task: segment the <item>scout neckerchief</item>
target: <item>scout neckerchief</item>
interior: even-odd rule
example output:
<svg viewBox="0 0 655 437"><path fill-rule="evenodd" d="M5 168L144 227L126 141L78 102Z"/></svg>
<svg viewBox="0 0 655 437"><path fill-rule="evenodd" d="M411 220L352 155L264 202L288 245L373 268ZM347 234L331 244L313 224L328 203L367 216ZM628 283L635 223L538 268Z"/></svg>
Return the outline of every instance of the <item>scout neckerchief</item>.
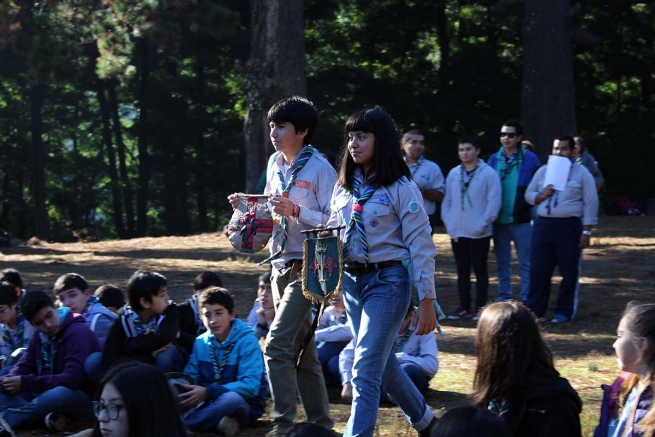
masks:
<svg viewBox="0 0 655 437"><path fill-rule="evenodd" d="M473 207L470 195L468 189L478 168L477 161L475 166L471 171L467 171L463 163L461 164L460 175L460 196L461 206L462 212L464 209L464 199L466 198L470 207Z"/></svg>
<svg viewBox="0 0 655 437"><path fill-rule="evenodd" d="M16 311L16 326L15 331L13 336L6 324L2 324L2 338L5 345L10 352L11 353L17 349L25 346L25 339L23 338L25 325L25 320L19 305Z"/></svg>
<svg viewBox="0 0 655 437"><path fill-rule="evenodd" d="M285 182L284 173L280 170L278 170L278 175L282 189L282 195L287 199L291 188L294 184L297 178L299 173L304 167L308 160L312 157L314 150L312 146L308 145L301 151L292 164L292 173L288 182ZM262 265L280 257L285 247L288 236L288 230L289 226L288 221L288 217L281 215L278 229L276 233L276 238L280 231L283 231L283 238L280 244L280 248L278 251L261 262L257 265Z"/></svg>
<svg viewBox="0 0 655 437"><path fill-rule="evenodd" d="M504 152L504 148L505 147L501 146L497 156L499 162L502 163L502 167L498 171L501 178L501 183L503 182L513 166L517 164L520 169L523 159L522 147L519 146L515 152L508 158Z"/></svg>
<svg viewBox="0 0 655 437"><path fill-rule="evenodd" d="M190 306L194 313L195 321L197 327L196 334L196 335L200 335L203 331L204 325L200 317L200 314L198 306L198 300L197 295L195 295L190 299L188 301Z"/></svg>
<svg viewBox="0 0 655 437"><path fill-rule="evenodd" d="M411 175L413 180L415 175L425 160L424 156L421 156L417 162L416 164L408 165L410 169ZM405 160L406 162L406 157Z"/></svg>
<svg viewBox="0 0 655 437"><path fill-rule="evenodd" d="M121 322L125 333L127 337L133 338L143 334L146 334L151 331L156 331L160 323L166 317L163 315L156 315L152 317L145 323L139 320L138 314L128 305L126 305L125 310L121 318Z"/></svg>
<svg viewBox="0 0 655 437"><path fill-rule="evenodd" d="M237 342L232 342L226 349L219 363L218 361L217 354L214 347L213 341L210 341L209 348L212 364L214 375L214 382L218 383L222 382L223 373L227 364L230 354L236 343Z"/></svg>
<svg viewBox="0 0 655 437"><path fill-rule="evenodd" d="M347 323L347 314L345 310L340 313L338 317L333 314L330 315L330 326L334 326Z"/></svg>
<svg viewBox="0 0 655 437"><path fill-rule="evenodd" d="M499 417L503 417L510 409L510 405L509 401L505 401L491 400L488 405L488 410L490 411Z"/></svg>
<svg viewBox="0 0 655 437"><path fill-rule="evenodd" d="M409 326L408 327L405 331L402 336L397 337L394 342L395 349L397 352L408 339L414 331L412 328L411 330ZM411 327L411 322L410 325Z"/></svg>
<svg viewBox="0 0 655 437"><path fill-rule="evenodd" d="M356 227L362 244L365 261L368 265L369 254L368 253L368 244L361 214L363 211L363 207L367 201L371 198L372 194L376 191L377 187L373 185L369 186L365 189L364 193L360 195L360 182L355 178L353 181L353 191L352 193L353 199L351 216L345 236L343 246L343 253L347 254L352 236L353 233Z"/></svg>
<svg viewBox="0 0 655 437"><path fill-rule="evenodd" d="M41 341L41 349L40 354L37 355L37 376L48 375L53 375L56 356L57 356L58 348L63 338L62 326L66 317L70 311L68 308L58 308L60 319L59 324L60 328L58 333L52 338L50 338L40 332L39 334Z"/></svg>
<svg viewBox="0 0 655 437"><path fill-rule="evenodd" d="M81 315L86 319L90 316L92 308L97 301L97 297L93 296L90 296L83 310Z"/></svg>

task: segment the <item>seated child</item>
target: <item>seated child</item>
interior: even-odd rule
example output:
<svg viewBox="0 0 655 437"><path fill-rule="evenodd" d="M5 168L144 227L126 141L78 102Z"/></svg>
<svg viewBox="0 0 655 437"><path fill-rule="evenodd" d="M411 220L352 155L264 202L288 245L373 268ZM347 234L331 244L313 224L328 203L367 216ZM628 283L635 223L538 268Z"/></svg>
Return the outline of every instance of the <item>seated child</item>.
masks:
<svg viewBox="0 0 655 437"><path fill-rule="evenodd" d="M258 296L247 318L246 324L254 329L257 339L265 338L267 334L275 316L275 308L272 295L271 282L271 272L269 271L259 276L258 281Z"/></svg>
<svg viewBox="0 0 655 437"><path fill-rule="evenodd" d="M111 284L106 284L96 289L94 295L103 306L115 314L117 314L118 310L125 305L125 294L123 290L115 285Z"/></svg>
<svg viewBox="0 0 655 437"><path fill-rule="evenodd" d="M341 387L341 379L339 373L339 355L346 345L352 340L353 336L351 329L347 322L347 317L342 294L338 293L333 295L330 301L330 305L324 310L315 332L315 340L317 344L317 350L318 358L321 364L325 380L327 385L333 387Z"/></svg>
<svg viewBox="0 0 655 437"><path fill-rule="evenodd" d="M63 307L69 308L73 313L83 315L87 325L97 336L101 346L104 345L110 327L116 317L116 315L110 311L93 296L84 277L75 273L67 273L57 279L53 288L54 294Z"/></svg>
<svg viewBox="0 0 655 437"><path fill-rule="evenodd" d="M655 381L655 304L636 304L631 302L627 306L617 329L617 338L613 345L617 358L619 368L623 373L611 386L602 385L604 391L599 424L594 433L594 437L620 437L624 436L637 437L652 436L655 431L653 393L653 385Z"/></svg>
<svg viewBox="0 0 655 437"><path fill-rule="evenodd" d="M177 345L179 312L177 306L169 300L167 289L167 279L159 273L144 271L136 271L129 280L127 287L127 295L128 305L118 311L118 317L111 326L102 354L102 367L105 371L122 360L136 360L155 365L161 369L164 373L181 371L184 367L185 361L184 354ZM94 379L98 377L98 372L92 372Z"/></svg>
<svg viewBox="0 0 655 437"><path fill-rule="evenodd" d="M12 435L11 429L45 422L51 430L55 424L60 425L65 424L61 417L92 418L91 397L94 387L92 382L86 378L83 369L83 363L90 354L101 349L96 337L86 325L83 317L76 315L68 308L55 308L53 300L44 292L34 291L25 294L20 304L24 317L36 330L29 343L26 351L7 376L0 377L0 419L1 427L0 435Z"/></svg>
<svg viewBox="0 0 655 437"><path fill-rule="evenodd" d="M475 342L478 362L475 374L472 398L473 403L482 408L487 408L504 420L509 436L552 437L581 437L580 415L582 403L578 395L565 378L560 377L553 363L552 353L544 341L536 317L528 308L518 302L494 302L484 309L478 322Z"/></svg>
<svg viewBox="0 0 655 437"><path fill-rule="evenodd" d="M204 271L196 276L193 286L194 293L192 297L185 302L178 305L179 313L179 332L178 343L187 350L187 356L191 354L196 338L207 330L201 320L198 303L198 297L201 291L212 286L217 287L223 287L222 281L216 273L209 271Z"/></svg>
<svg viewBox="0 0 655 437"><path fill-rule="evenodd" d="M26 292L24 289L23 281L21 276L18 270L12 268L8 268L0 271L0 282L7 282L14 287L19 298L20 299Z"/></svg>
<svg viewBox="0 0 655 437"><path fill-rule="evenodd" d="M0 339L0 353L4 358L3 367L0 371L0 376L7 374L18 359L21 353L25 350L34 331L32 326L26 321L22 313L19 303L19 297L14 286L6 282L0 283L0 328L2 332L2 336Z"/></svg>
<svg viewBox="0 0 655 437"><path fill-rule="evenodd" d="M420 392L425 393L429 386L429 382L438 371L438 352L436 339L433 334L421 335L416 335L414 329L416 321L416 308L411 305L394 341L394 352L400 368L405 372ZM342 398L352 400L352 387L349 378L343 383ZM380 398L380 402L394 402L382 387ZM354 354L354 348L344 348L343 354ZM342 358L344 364L348 362L352 365L352 358ZM345 371L341 373L348 375Z"/></svg>
<svg viewBox="0 0 655 437"><path fill-rule="evenodd" d="M198 407L185 417L185 423L190 431L198 431L217 430L228 435L237 435L238 429L253 423L264 414L266 386L264 377L265 371L263 357L258 341L250 328L237 318L232 297L226 289L213 287L203 291L200 296L201 316L208 330L197 338L188 364L184 371L199 385L184 385L189 391L180 395L182 407Z"/></svg>

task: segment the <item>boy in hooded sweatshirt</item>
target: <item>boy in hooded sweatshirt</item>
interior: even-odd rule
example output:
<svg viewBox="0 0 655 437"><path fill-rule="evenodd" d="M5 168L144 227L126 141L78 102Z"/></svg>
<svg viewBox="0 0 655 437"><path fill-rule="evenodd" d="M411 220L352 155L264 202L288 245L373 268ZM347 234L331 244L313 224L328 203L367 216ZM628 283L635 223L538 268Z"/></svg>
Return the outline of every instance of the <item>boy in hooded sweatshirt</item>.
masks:
<svg viewBox="0 0 655 437"><path fill-rule="evenodd" d="M263 356L257 339L252 329L236 317L233 299L227 290L219 287L211 287L203 291L199 298L200 314L207 331L196 338L191 357L185 371L197 385L185 385L187 392L180 395L180 406L189 408L196 407L194 411L185 417L185 423L191 432L217 430L227 435L237 435L239 428L252 424L264 413L265 397L268 387L264 377L265 371Z"/></svg>
<svg viewBox="0 0 655 437"><path fill-rule="evenodd" d="M459 140L458 151L461 164L450 171L447 178L445 195L442 205L442 219L450 237L458 275L459 307L452 313L448 315L448 319L455 320L471 317L477 321L482 308L487 304L489 281L487 263L493 222L498 216L502 202L502 195L500 178L494 169L479 158L480 145L474 138L466 137ZM476 293L475 310L471 312L471 265L476 275Z"/></svg>
<svg viewBox="0 0 655 437"><path fill-rule="evenodd" d="M13 435L11 429L25 425L33 425L45 422L50 429L63 430L57 426L65 423L61 417L92 418L91 398L94 388L93 383L87 379L83 370L83 364L90 354L101 349L96 337L86 325L83 317L75 314L68 308L55 308L52 300L43 290L26 293L20 302L24 317L34 328L36 332L32 337L25 352L7 376L0 377L0 435Z"/></svg>

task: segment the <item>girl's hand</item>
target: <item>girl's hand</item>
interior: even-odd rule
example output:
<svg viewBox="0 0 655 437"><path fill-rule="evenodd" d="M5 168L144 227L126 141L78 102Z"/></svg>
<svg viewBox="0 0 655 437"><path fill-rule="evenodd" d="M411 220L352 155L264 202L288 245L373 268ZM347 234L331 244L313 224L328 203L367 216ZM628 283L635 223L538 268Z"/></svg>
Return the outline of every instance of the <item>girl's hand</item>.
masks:
<svg viewBox="0 0 655 437"><path fill-rule="evenodd" d="M433 304L434 299L424 299L420 301L417 311L416 323L414 327L417 335L423 335L431 333L436 329L436 316Z"/></svg>

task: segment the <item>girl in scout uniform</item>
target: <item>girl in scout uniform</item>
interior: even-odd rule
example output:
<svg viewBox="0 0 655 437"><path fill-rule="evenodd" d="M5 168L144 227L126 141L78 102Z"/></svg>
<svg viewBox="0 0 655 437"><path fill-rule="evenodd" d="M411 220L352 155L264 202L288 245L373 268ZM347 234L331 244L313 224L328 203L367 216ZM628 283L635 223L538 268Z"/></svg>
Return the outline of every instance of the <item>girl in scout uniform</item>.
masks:
<svg viewBox="0 0 655 437"><path fill-rule="evenodd" d="M391 117L378 107L357 112L347 120L340 172L332 196L330 226L346 225L340 236L343 242L344 266L343 289L345 305L355 338L355 355L353 369L353 398L351 415L343 436L370 436L374 434L381 386L396 401L420 436L429 436L436 420L421 394L398 365L393 350L393 342L410 305L411 283L415 283L420 299L414 331L421 335L431 335L437 324L433 304L436 296L434 287L435 247L431 238L429 221L424 209L421 193L413 181L401 154L399 134Z"/></svg>

